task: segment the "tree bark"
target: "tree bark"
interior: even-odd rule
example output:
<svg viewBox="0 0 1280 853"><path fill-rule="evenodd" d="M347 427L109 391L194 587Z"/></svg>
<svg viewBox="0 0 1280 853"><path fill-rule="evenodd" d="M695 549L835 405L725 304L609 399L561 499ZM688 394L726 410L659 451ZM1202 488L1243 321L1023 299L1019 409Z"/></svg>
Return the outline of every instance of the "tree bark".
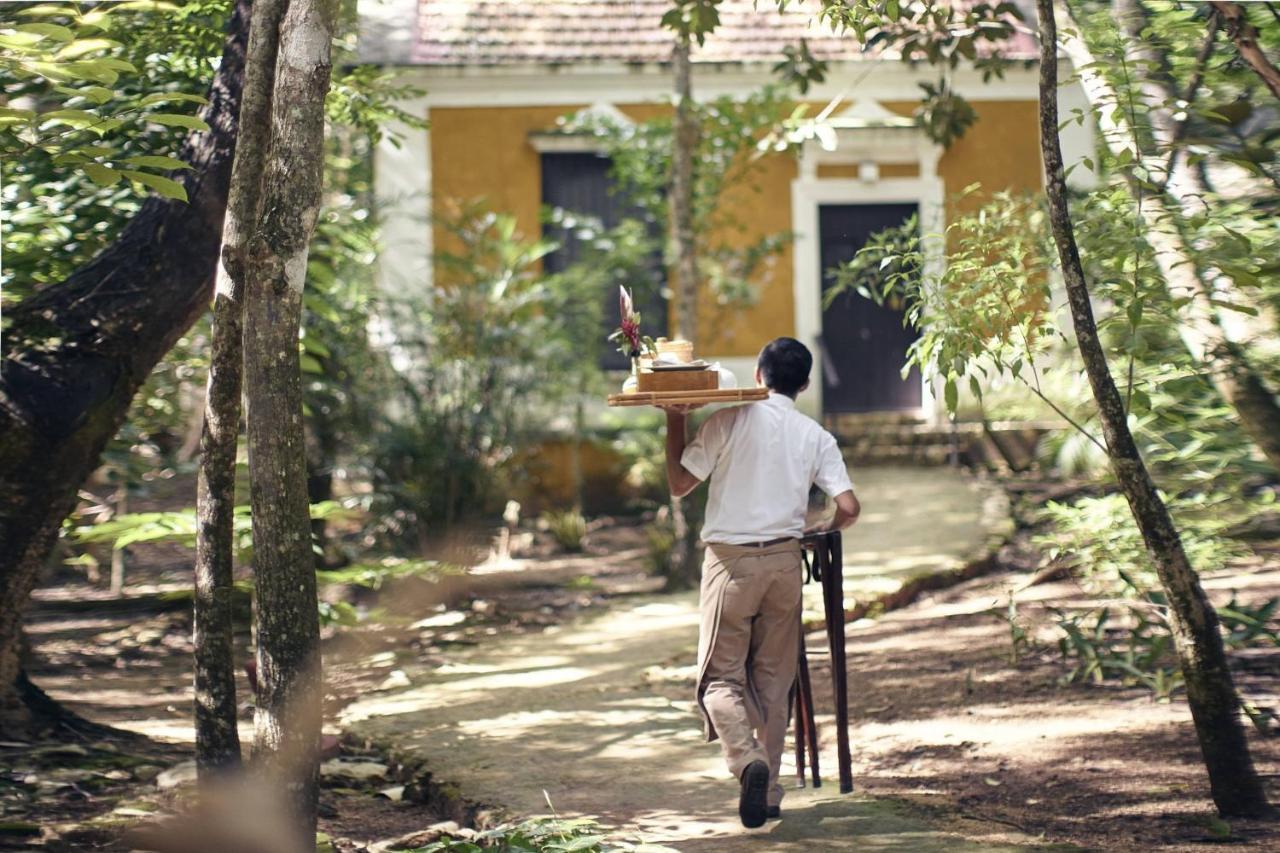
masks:
<svg viewBox="0 0 1280 853"><path fill-rule="evenodd" d="M1268 58L1258 42L1258 31L1249 20L1246 11L1236 2L1217 2L1210 3L1222 16L1227 26L1228 33L1235 44L1240 57L1262 80L1275 97L1280 98L1280 71Z"/></svg>
<svg viewBox="0 0 1280 853"><path fill-rule="evenodd" d="M681 33L673 50L676 106L673 130L672 171L670 202L672 232L676 255L676 319L673 337L695 340L697 336L697 311L699 278L693 217L693 170L699 130L693 107L690 50L690 36ZM672 497L670 504L673 533L673 546L668 561L667 589L690 588L696 569L694 565L696 530L688 521L685 502L680 498Z"/></svg>
<svg viewBox="0 0 1280 853"><path fill-rule="evenodd" d="M249 0L239 0L232 16L227 44L202 115L211 130L189 136L179 156L195 168L179 176L191 200L187 204L151 196L113 244L62 283L43 289L10 311L0 375L0 728L28 724L32 717L15 687L21 667L20 642L22 617L38 572L56 540L61 522L75 506L77 490L97 465L102 450L124 421L134 394L163 355L207 307L214 276L234 148L249 8Z"/></svg>
<svg viewBox="0 0 1280 853"><path fill-rule="evenodd" d="M235 469L241 411L242 373L242 313L245 243L256 228L263 168L270 142L272 92L280 25L288 0L257 0L251 19L246 53L237 147L233 163L213 307L210 360L197 487L197 536L194 575L194 712L197 766L202 780L216 772L240 765L241 751L237 725L234 650L233 600Z"/></svg>
<svg viewBox="0 0 1280 853"><path fill-rule="evenodd" d="M1243 344L1232 339L1212 299L1229 297L1235 284L1220 274L1213 283L1186 239L1184 215L1201 214L1207 189L1183 157L1167 175L1164 192L1148 192L1130 175L1127 179L1146 229L1144 234L1171 297L1185 299L1177 332L1191 356L1204 366L1215 387L1238 416L1240 425L1274 468L1280 471L1280 404L1266 384ZM1104 76L1082 36L1080 26L1063 10L1066 25L1060 44L1078 72L1089 102L1094 108L1102 138L1115 155L1127 150L1154 176L1164 167L1139 137L1138 130L1123 113L1123 101ZM1178 97L1167 74L1168 63L1141 34L1146 25L1145 10L1138 0L1116 0L1113 8L1138 60L1135 70L1142 93L1141 104L1157 145L1175 146L1178 129L1169 105Z"/></svg>
<svg viewBox="0 0 1280 853"><path fill-rule="evenodd" d="M1167 597L1172 634L1187 689L1188 701L1208 772L1213 799L1222 816L1260 816L1270 812L1262 785L1253 767L1239 713L1239 702L1225 655L1218 620L1185 553L1180 537L1139 453L1128 426L1124 404L1110 372L1092 312L1090 298L1068 208L1064 166L1058 132L1057 27L1053 0L1037 0L1041 42L1040 67L1040 132L1051 227L1058 252L1078 345L1098 408L1112 470L1126 498Z"/></svg>
<svg viewBox="0 0 1280 853"><path fill-rule="evenodd" d="M671 218L676 255L677 310L674 337L695 340L697 335L697 294L699 281L693 218L693 163L699 135L696 117L693 111L691 83L690 39L683 35L678 37L673 53L673 68L675 79L676 108L673 131L671 205Z"/></svg>
<svg viewBox="0 0 1280 853"><path fill-rule="evenodd" d="M337 0L291 0L281 28L273 101L272 142L263 182L259 228L251 240L246 261L245 382L258 623L255 755L289 793L299 849L314 849L322 688L315 569L311 543L298 338L309 243L319 213L323 178L324 102L330 81L330 49L337 12Z"/></svg>

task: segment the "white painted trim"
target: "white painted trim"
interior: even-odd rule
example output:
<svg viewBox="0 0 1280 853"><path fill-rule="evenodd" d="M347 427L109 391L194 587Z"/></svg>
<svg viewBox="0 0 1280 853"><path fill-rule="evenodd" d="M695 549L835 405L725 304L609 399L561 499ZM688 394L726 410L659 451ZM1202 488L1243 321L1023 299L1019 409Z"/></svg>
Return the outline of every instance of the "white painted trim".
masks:
<svg viewBox="0 0 1280 853"><path fill-rule="evenodd" d="M799 178L792 183L793 245L793 288L796 338L812 348L815 358L814 378L809 389L800 398L807 410L822 412L822 379L823 359L819 339L822 331L821 280L819 235L819 207L826 204L914 203L918 205L922 234L941 233L944 226L944 183L935 171L939 151L920 160L920 178L888 178L874 182L851 179L825 179ZM935 391L925 381L922 388L922 405L918 414L925 419L934 417L937 408ZM925 273L931 275L944 260L938 241L928 241L936 248L925 261L932 268Z"/></svg>
<svg viewBox="0 0 1280 853"><path fill-rule="evenodd" d="M427 90L430 104L439 107L577 106L605 102L615 104L663 102L671 98L670 68L663 66L639 66L581 65L553 69L533 65L490 67L447 67L417 66L403 67L399 80ZM926 67L914 68L897 60L832 63L826 82L814 85L804 99L821 104L837 98L847 100L914 101L919 98L918 82L937 82ZM744 97L777 80L770 63L754 65L715 66L694 65L693 84L700 98ZM1018 67L1008 69L1003 79L984 82L980 73L969 69L957 69L952 84L956 91L973 100L1035 101L1038 96L1038 70ZM1070 75L1069 65L1064 65L1064 74Z"/></svg>
<svg viewBox="0 0 1280 853"><path fill-rule="evenodd" d="M429 130L409 128L397 123L387 129L401 136L398 147L385 135L374 150L374 192L379 218L381 247L376 262L376 276L380 291L390 297L415 291L423 292L432 285L433 232L430 224L432 180ZM394 310L387 316L376 318L372 332L395 353L395 340L401 335L395 326L396 314ZM429 109L424 98L400 104L407 113L429 119Z"/></svg>
<svg viewBox="0 0 1280 853"><path fill-rule="evenodd" d="M607 150L600 138L591 134L555 133L537 133L529 135L529 143L537 153L603 153Z"/></svg>

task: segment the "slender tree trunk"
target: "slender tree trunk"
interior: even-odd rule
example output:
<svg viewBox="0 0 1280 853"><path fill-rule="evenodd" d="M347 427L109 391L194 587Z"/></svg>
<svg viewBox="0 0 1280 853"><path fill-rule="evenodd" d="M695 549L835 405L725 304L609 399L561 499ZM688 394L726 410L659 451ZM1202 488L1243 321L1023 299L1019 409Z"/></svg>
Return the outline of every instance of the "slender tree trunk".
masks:
<svg viewBox="0 0 1280 853"><path fill-rule="evenodd" d="M238 766L242 758L237 723L234 653L233 599L235 468L241 412L242 372L242 314L245 242L255 230L263 169L270 141L272 92L280 23L288 0L255 0L246 54L237 146L232 172L213 307L211 352L197 489L197 529L194 612L194 656L196 760L202 778L217 770Z"/></svg>
<svg viewBox="0 0 1280 853"><path fill-rule="evenodd" d="M690 39L686 36L679 36L673 52L673 68L675 79L676 110L673 133L672 172L670 207L672 230L676 252L677 313L674 336L695 341L697 334L697 295L699 282L693 216L693 164L699 136L696 116L694 116L691 83Z"/></svg>
<svg viewBox="0 0 1280 853"><path fill-rule="evenodd" d="M1222 275L1212 283L1186 239L1184 214L1197 215L1203 207L1206 189L1184 157L1168 174L1163 192L1148 191L1130 175L1129 184L1146 229L1145 236L1171 297L1184 300L1178 332L1192 358L1204 365L1215 387L1237 414L1242 427L1273 467L1280 471L1280 405L1252 361L1243 344L1232 340L1213 301L1230 292L1235 284ZM1060 45L1073 63L1098 120L1101 136L1114 154L1128 150L1153 176L1164 168L1145 147L1124 111L1124 104L1103 73L1084 40L1079 25L1063 10L1066 23ZM1158 145L1176 145L1177 127L1169 106L1176 97L1165 71L1169 64L1142 35L1145 25L1145 11L1138 0L1115 0L1115 12L1140 61L1134 67L1142 93L1142 111L1149 119L1153 135Z"/></svg>
<svg viewBox="0 0 1280 853"><path fill-rule="evenodd" d="M261 217L246 258L245 382L258 616L258 685L254 748L265 769L287 787L296 820L299 849L313 849L316 817L318 739L320 734L322 687L315 572L306 486L307 480L298 339L309 242L319 213L323 178L324 102L330 81L330 49L337 12L337 0L291 0L281 28L273 101L272 142L262 189Z"/></svg>
<svg viewBox="0 0 1280 853"><path fill-rule="evenodd" d="M1051 226L1057 248L1079 347L1098 409L1112 469L1126 498L1167 597L1173 638L1187 689L1188 700L1208 773L1214 802L1223 816L1259 816L1269 812L1263 788L1253 767L1239 713L1239 702L1225 655L1217 617L1184 550L1179 535L1139 453L1128 426L1124 404L1110 372L1098 333L1070 216L1058 127L1057 27L1053 0L1037 0L1041 35L1040 76L1040 132Z"/></svg>
<svg viewBox="0 0 1280 853"><path fill-rule="evenodd" d="M113 244L62 283L45 288L8 312L0 377L0 728L9 731L32 720L16 686L21 667L20 644L22 616L40 567L46 560L64 518L75 506L77 491L97 465L102 450L125 419L132 397L155 365L207 307L213 282L234 148L249 5L248 0L239 0L232 16L228 41L202 115L212 130L189 136L180 156L195 168L179 176L189 194L189 204L151 196Z"/></svg>
<svg viewBox="0 0 1280 853"><path fill-rule="evenodd" d="M673 132L672 169L670 200L670 217L676 255L676 321L673 337L695 340L697 336L697 311L699 278L693 217L693 167L699 132L693 101L689 35L679 35L673 51L673 69L675 80L676 111ZM668 564L667 588L680 589L689 587L696 568L693 564L695 554L694 543L697 533L688 522L684 500L672 497L670 505L674 541Z"/></svg>
<svg viewBox="0 0 1280 853"><path fill-rule="evenodd" d="M334 459L338 451L339 437L330 413L313 408L306 430L307 490L309 503L314 504L331 500L333 496ZM322 517L311 520L311 530L316 554L315 558L318 568L331 567L341 562L341 555L331 552L327 522Z"/></svg>
<svg viewBox="0 0 1280 853"><path fill-rule="evenodd" d="M127 557L125 548L112 547L109 584L111 594L116 597L121 597L123 593ZM113 516L117 518L128 513L128 483L122 480L115 492L113 502Z"/></svg>
<svg viewBox="0 0 1280 853"><path fill-rule="evenodd" d="M1221 14L1226 24L1228 33L1235 44L1241 58L1262 80L1275 97L1280 98L1280 71L1268 58L1258 42L1258 31L1249 20L1246 11L1238 3L1214 1L1211 5Z"/></svg>

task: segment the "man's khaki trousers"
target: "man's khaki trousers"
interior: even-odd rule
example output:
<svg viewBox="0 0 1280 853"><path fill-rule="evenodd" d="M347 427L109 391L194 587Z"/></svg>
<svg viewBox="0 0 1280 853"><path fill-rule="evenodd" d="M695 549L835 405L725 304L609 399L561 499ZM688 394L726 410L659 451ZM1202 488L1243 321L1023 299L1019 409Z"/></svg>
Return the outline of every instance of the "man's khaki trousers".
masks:
<svg viewBox="0 0 1280 853"><path fill-rule="evenodd" d="M707 544L701 582L698 702L705 716L707 740L719 739L727 766L736 779L753 760L765 760L771 771L768 805L779 805L784 794L778 776L787 729L790 698L798 661L802 578L800 545L796 540L762 548L711 543Z"/></svg>

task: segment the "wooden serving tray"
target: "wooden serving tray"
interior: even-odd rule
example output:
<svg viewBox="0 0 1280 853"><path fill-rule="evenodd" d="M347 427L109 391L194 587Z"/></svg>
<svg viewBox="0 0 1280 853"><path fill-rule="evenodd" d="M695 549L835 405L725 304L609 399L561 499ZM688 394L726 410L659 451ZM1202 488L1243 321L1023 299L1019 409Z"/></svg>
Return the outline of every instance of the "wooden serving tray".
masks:
<svg viewBox="0 0 1280 853"><path fill-rule="evenodd" d="M682 370L678 371L642 371L637 375L638 385L637 392L663 394L674 392L696 391L703 392L718 390L719 382L719 375L717 371L707 370Z"/></svg>
<svg viewBox="0 0 1280 853"><path fill-rule="evenodd" d="M754 402L767 399L769 392L767 388L745 388L737 389L620 393L608 395L607 401L610 407L625 406L698 405L719 403Z"/></svg>

